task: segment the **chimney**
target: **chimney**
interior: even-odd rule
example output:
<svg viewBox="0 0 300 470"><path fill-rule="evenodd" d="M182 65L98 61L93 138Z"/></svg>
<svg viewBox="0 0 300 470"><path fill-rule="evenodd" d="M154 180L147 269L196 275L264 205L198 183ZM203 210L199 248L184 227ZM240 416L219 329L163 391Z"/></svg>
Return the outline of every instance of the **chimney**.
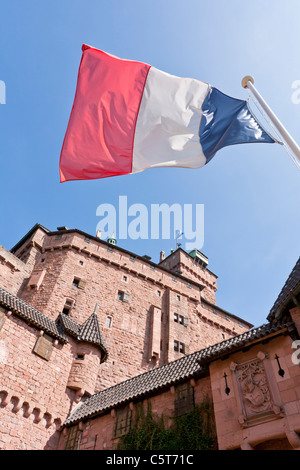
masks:
<svg viewBox="0 0 300 470"><path fill-rule="evenodd" d="M165 253L166 252L162 251L160 253L160 262L162 262L165 258Z"/></svg>
<svg viewBox="0 0 300 470"><path fill-rule="evenodd" d="M101 239L102 231L103 230L97 230L96 237L100 239Z"/></svg>

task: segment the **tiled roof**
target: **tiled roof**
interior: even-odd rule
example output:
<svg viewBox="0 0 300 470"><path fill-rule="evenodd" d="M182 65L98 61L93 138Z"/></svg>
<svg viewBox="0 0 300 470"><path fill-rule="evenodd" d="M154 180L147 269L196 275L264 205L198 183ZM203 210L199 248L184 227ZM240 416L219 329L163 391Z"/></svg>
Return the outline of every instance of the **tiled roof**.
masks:
<svg viewBox="0 0 300 470"><path fill-rule="evenodd" d="M32 307L25 302L19 298L12 295L5 290L0 287L0 305L6 308L22 318L29 323L41 329L45 332L53 336L66 344L68 342L67 338L61 326L36 309Z"/></svg>
<svg viewBox="0 0 300 470"><path fill-rule="evenodd" d="M275 317L277 311L284 306L284 305L288 300L291 294L294 293L299 292L300 286L300 256L298 260L284 285L268 315L267 319L270 321Z"/></svg>
<svg viewBox="0 0 300 470"><path fill-rule="evenodd" d="M27 322L42 330L66 344L68 340L66 333L68 333L74 337L79 341L83 341L92 343L101 348L102 352L101 362L105 361L108 354L102 333L100 328L96 311L88 318L86 322L81 325L62 313L58 317L56 321L51 319L41 312L31 306L24 301L8 292L0 287L0 305L10 310Z"/></svg>
<svg viewBox="0 0 300 470"><path fill-rule="evenodd" d="M79 334L80 328L80 324L75 321L72 319L67 315L63 313L60 313L57 319L57 322L63 326L64 331L77 338Z"/></svg>
<svg viewBox="0 0 300 470"><path fill-rule="evenodd" d="M199 376L205 371L206 366L210 361L240 348L253 341L258 340L289 326L287 325L274 325L269 323L248 331L242 334L183 357L175 361L169 363L161 367L156 368L104 390L79 403L64 423L64 427L91 417L135 399L141 399L150 394L154 394L158 391L187 379Z"/></svg>
<svg viewBox="0 0 300 470"><path fill-rule="evenodd" d="M66 332L73 336L80 341L88 342L100 347L103 353L101 358L101 362L103 362L107 359L108 353L102 333L100 327L97 314L95 309L94 313L81 325L75 321L71 319L68 315L61 313L60 314L57 320L63 327Z"/></svg>
<svg viewBox="0 0 300 470"><path fill-rule="evenodd" d="M79 339L88 342L95 344L100 344L106 349L104 340L100 327L98 319L97 312L98 305L97 304L94 312L82 325L79 332Z"/></svg>

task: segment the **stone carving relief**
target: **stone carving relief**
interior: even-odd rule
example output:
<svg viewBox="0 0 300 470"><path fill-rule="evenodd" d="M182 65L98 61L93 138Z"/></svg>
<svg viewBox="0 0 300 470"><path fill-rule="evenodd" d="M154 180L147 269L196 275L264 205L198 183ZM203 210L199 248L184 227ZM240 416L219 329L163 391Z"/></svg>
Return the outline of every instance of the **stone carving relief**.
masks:
<svg viewBox="0 0 300 470"><path fill-rule="evenodd" d="M277 418L281 415L281 409L274 401L263 360L265 359L264 354L259 353L257 358L241 364L232 363L231 368L234 372L236 377L241 404L242 414L239 418L239 422L243 425L255 424L259 421L264 421Z"/></svg>
<svg viewBox="0 0 300 470"><path fill-rule="evenodd" d="M239 366L236 371L247 416L271 410L273 405L271 398L266 376L263 364L258 360Z"/></svg>

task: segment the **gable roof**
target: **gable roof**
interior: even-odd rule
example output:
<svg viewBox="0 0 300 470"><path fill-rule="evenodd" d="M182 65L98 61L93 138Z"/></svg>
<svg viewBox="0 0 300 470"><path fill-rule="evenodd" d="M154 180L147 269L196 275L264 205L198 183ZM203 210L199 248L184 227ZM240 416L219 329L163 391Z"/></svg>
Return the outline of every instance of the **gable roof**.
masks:
<svg viewBox="0 0 300 470"><path fill-rule="evenodd" d="M0 305L14 313L28 323L42 330L46 333L64 343L68 343L68 339L65 333L68 333L79 341L89 342L102 349L101 362L103 362L107 359L108 353L100 327L97 314L95 309L94 313L81 325L61 312L56 321L54 321L38 310L34 308L21 299L13 295L0 287Z"/></svg>
<svg viewBox="0 0 300 470"><path fill-rule="evenodd" d="M151 370L127 380L93 395L77 405L66 420L63 426L70 426L82 420L88 419L108 411L115 406L121 406L131 401L145 398L171 386L191 378L196 378L206 374L208 363L244 347L254 341L258 341L269 335L275 334L287 329L290 324L276 325L268 323L259 327L191 354L157 368Z"/></svg>

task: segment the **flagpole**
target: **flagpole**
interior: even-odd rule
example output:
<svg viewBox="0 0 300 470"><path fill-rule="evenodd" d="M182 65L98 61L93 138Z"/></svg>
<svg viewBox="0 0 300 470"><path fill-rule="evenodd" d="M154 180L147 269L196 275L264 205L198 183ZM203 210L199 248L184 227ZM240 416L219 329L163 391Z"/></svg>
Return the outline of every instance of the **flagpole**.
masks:
<svg viewBox="0 0 300 470"><path fill-rule="evenodd" d="M297 159L300 164L300 148L299 146L292 137L277 117L273 112L257 90L254 85L254 81L253 77L249 76L245 76L242 81L242 86L249 89L252 93L275 127L283 139L289 147Z"/></svg>

